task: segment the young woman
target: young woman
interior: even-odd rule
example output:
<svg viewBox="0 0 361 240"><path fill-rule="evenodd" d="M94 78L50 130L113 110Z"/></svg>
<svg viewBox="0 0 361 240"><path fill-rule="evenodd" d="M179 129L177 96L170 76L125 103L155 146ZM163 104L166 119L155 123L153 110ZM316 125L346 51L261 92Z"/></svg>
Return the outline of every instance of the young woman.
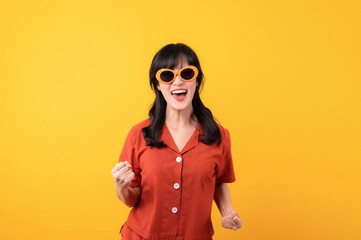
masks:
<svg viewBox="0 0 361 240"><path fill-rule="evenodd" d="M149 112L149 117L133 126L128 134L119 158L119 162L111 171L114 179L117 196L124 204L132 208L126 222L119 230L124 240L160 239L209 240L214 235L214 231L211 219L212 204L214 199L222 216L222 227L236 230L242 226L241 220L232 206L230 192L227 184L236 181L232 162L230 133L227 129L216 123L210 110L203 105L199 93L199 88L203 83L203 75L198 58L193 50L185 44L180 43L166 45L157 52L153 59L149 72L151 88L155 91L155 101Z"/></svg>

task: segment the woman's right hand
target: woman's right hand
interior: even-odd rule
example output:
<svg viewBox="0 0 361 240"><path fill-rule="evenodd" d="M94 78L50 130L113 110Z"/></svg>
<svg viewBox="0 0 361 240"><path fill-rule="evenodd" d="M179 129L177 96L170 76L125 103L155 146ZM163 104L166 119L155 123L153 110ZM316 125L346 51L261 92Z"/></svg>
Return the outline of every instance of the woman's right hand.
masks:
<svg viewBox="0 0 361 240"><path fill-rule="evenodd" d="M128 188L131 182L135 175L133 171L131 169L131 164L126 161L122 162L120 162L117 164L115 166L112 170L111 172L113 176L114 181L117 192L117 193L124 190Z"/></svg>

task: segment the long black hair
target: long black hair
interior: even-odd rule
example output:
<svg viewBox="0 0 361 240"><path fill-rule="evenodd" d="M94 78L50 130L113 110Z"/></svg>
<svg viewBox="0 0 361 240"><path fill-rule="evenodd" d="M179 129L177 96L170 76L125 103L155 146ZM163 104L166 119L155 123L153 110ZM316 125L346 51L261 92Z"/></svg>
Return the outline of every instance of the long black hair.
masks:
<svg viewBox="0 0 361 240"><path fill-rule="evenodd" d="M176 44L168 44L160 49L153 58L149 72L150 84L151 89L155 92L155 100L149 112L149 116L151 121L150 125L142 129L143 134L148 146L153 146L159 148L161 148L165 146L164 142L159 140L165 120L166 109L167 103L161 91L157 89L158 81L155 76L157 71L162 68L168 68L172 69L184 58L187 60L188 64L197 67L199 72L196 80L198 83L192 101L193 111L197 118L199 123L203 127L205 132L200 134L200 139L202 143L210 145L219 141L221 137L220 134L220 130L210 110L206 107L205 107L200 98L199 92L199 88L203 89L203 82L204 76L197 56L193 50L188 46L182 43L178 43Z"/></svg>

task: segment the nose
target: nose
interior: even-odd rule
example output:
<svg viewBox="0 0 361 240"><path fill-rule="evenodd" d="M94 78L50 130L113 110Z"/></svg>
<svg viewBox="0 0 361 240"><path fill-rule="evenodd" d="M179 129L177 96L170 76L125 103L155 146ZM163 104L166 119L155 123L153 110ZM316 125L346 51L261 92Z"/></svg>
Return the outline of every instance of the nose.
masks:
<svg viewBox="0 0 361 240"><path fill-rule="evenodd" d="M180 78L179 74L178 74L175 79L173 83L175 85L179 85L183 84L183 80Z"/></svg>

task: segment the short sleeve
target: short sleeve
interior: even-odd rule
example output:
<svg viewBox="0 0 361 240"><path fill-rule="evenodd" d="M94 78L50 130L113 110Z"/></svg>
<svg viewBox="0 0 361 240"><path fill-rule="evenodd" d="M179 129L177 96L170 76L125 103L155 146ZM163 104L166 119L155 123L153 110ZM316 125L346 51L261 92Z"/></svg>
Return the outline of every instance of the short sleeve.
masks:
<svg viewBox="0 0 361 240"><path fill-rule="evenodd" d="M129 132L125 140L118 162L124 161L128 161L131 165L132 171L133 171L135 175L132 180L129 186L130 187L140 187L141 183L141 179L139 161L137 154L135 141L134 140L135 128L133 127Z"/></svg>
<svg viewBox="0 0 361 240"><path fill-rule="evenodd" d="M231 142L230 135L229 131L225 128L221 128L221 131L225 130L224 131L221 135L223 137L221 145L222 147L222 156L216 168L216 183L230 183L235 181L236 180L234 170L232 157L231 148Z"/></svg>

